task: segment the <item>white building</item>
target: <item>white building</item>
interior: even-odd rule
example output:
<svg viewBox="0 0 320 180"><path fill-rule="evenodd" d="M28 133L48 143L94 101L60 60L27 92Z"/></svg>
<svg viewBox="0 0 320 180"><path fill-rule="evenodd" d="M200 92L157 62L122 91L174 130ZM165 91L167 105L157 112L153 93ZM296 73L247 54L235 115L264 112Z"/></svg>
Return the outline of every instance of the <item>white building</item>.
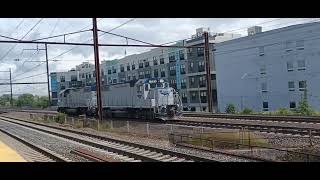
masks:
<svg viewBox="0 0 320 180"><path fill-rule="evenodd" d="M317 22L290 26L265 32L261 32L260 27L254 27L248 31L249 36L244 37L220 43L215 45L215 60L216 68L218 108L223 113L228 103L234 104L239 111L245 108L250 108L256 111L273 111L282 108L293 108L297 107L302 98L306 97L309 104L316 110L320 110L320 23Z"/></svg>

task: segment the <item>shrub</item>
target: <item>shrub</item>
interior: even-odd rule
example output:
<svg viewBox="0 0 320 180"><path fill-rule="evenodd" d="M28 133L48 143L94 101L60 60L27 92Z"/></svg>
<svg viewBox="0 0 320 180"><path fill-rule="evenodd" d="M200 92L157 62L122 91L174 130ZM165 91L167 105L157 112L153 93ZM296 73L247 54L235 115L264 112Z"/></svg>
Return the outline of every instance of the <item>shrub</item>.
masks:
<svg viewBox="0 0 320 180"><path fill-rule="evenodd" d="M299 105L297 111L299 113L302 115L307 115L309 116L313 114L313 112L312 108L311 108L306 100L303 100L299 102Z"/></svg>
<svg viewBox="0 0 320 180"><path fill-rule="evenodd" d="M279 108L275 113L275 115L290 115L291 114L289 110L288 112L288 109L284 108Z"/></svg>
<svg viewBox="0 0 320 180"><path fill-rule="evenodd" d="M248 108L246 108L240 113L243 114L252 114L253 112L253 110Z"/></svg>
<svg viewBox="0 0 320 180"><path fill-rule="evenodd" d="M225 112L231 114L235 114L236 113L235 106L232 104L228 104L226 108Z"/></svg>
<svg viewBox="0 0 320 180"><path fill-rule="evenodd" d="M65 117L67 116L63 113L58 113L58 114L55 118L55 122L58 123L63 124L65 121Z"/></svg>

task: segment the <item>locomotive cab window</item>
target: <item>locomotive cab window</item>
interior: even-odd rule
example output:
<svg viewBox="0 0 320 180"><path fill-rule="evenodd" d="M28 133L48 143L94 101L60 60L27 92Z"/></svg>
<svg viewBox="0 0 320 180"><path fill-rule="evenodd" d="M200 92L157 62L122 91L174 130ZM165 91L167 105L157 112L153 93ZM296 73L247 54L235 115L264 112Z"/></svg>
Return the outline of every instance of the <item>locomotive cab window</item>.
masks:
<svg viewBox="0 0 320 180"><path fill-rule="evenodd" d="M155 88L157 84L156 83L152 83L151 85L150 83L150 88Z"/></svg>
<svg viewBox="0 0 320 180"><path fill-rule="evenodd" d="M149 84L145 84L145 91L149 91Z"/></svg>
<svg viewBox="0 0 320 180"><path fill-rule="evenodd" d="M141 85L137 85L137 90L140 94L142 92L143 88L143 86Z"/></svg>
<svg viewBox="0 0 320 180"><path fill-rule="evenodd" d="M159 82L157 84L158 89L159 88L163 88L163 83Z"/></svg>

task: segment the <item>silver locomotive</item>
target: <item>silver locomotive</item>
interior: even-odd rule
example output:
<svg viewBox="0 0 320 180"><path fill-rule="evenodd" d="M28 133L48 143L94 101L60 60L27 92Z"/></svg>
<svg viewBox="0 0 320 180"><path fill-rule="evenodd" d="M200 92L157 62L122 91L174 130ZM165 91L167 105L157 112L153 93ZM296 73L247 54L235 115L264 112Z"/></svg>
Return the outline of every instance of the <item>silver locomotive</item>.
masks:
<svg viewBox="0 0 320 180"><path fill-rule="evenodd" d="M155 119L168 120L175 119L181 116L182 108L182 102L177 92L163 79L140 79L140 80L116 84L104 86L102 88L103 117L119 117L134 118ZM59 94L58 101L58 111L70 114L86 114L90 116L97 114L96 96L96 92L89 87L83 88L69 88L64 90Z"/></svg>

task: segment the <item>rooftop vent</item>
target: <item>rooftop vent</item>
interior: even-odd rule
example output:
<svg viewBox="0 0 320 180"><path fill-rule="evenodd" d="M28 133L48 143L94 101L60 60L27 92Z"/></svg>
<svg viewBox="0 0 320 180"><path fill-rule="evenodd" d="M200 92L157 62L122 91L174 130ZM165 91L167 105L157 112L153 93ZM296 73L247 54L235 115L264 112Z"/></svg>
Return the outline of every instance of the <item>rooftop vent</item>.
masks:
<svg viewBox="0 0 320 180"><path fill-rule="evenodd" d="M248 36L254 35L258 33L261 33L262 31L262 27L260 26L254 26L249 28L248 29Z"/></svg>

